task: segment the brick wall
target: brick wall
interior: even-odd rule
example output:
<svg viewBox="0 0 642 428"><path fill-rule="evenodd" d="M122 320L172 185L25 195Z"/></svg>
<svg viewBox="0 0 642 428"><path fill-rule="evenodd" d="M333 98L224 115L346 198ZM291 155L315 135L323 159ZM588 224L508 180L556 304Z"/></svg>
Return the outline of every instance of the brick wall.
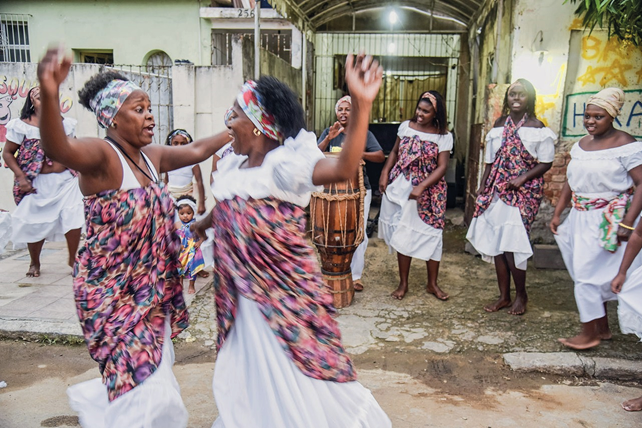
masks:
<svg viewBox="0 0 642 428"><path fill-rule="evenodd" d="M560 196L561 191L566 180L566 172L567 166L570 160L570 155L568 151L557 152L551 168L544 176L544 192L545 198L552 206L556 206Z"/></svg>

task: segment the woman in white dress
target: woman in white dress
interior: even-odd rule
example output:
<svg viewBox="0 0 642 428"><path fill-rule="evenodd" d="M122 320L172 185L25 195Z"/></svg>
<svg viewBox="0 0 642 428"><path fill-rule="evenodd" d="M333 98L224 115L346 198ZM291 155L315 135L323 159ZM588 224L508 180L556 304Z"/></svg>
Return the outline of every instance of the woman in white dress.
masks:
<svg viewBox="0 0 642 428"><path fill-rule="evenodd" d="M181 428L187 426L188 416L172 371L174 356L171 339L187 327L188 319L179 272L180 241L174 229L174 204L166 187L159 179L159 174L203 161L230 140L226 133L177 147L152 144L155 124L148 95L120 74L110 71L94 75L78 94L80 103L94 113L99 124L106 129L106 138L68 139L58 116L59 85L66 79L72 58L59 58L58 49L50 49L37 67L42 97L41 142L47 156L79 172L79 185L85 197L87 236L76 260L73 287L77 313L90 355L97 362L102 377L73 386L68 389L71 407L78 412L82 427Z"/></svg>
<svg viewBox="0 0 642 428"><path fill-rule="evenodd" d="M527 304L526 279L527 260L533 254L529 237L530 229L539 209L543 195L543 174L550 169L554 159L556 135L535 117L536 92L532 84L524 79L519 79L506 90L503 108L503 115L496 121L492 130L488 133L485 160L486 165L476 202L476 209L466 237L485 261L494 262L500 294L498 300L484 307L487 312L495 312L507 306L509 314L520 315L525 313ZM515 300L511 299L511 276L515 285Z"/></svg>
<svg viewBox="0 0 642 428"><path fill-rule="evenodd" d="M390 251L395 250L397 254L400 281L398 287L390 296L399 300L403 299L408 290L408 279L412 257L426 261L427 273L426 291L441 300L447 300L448 296L437 284L439 267L443 246L442 238L446 206L446 198L447 186L444 178L453 144L452 135L448 132L445 105L440 94L435 91L428 91L421 95L416 107L415 116L399 126L396 142L381 172L379 188L383 196L379 220L378 236L384 239Z"/></svg>
<svg viewBox="0 0 642 428"><path fill-rule="evenodd" d="M218 330L218 354L212 386L220 416L212 426L230 428L272 428L391 427L389 420L369 391L356 381L356 375L350 359L343 349L337 324L333 317L332 296L322 279L315 252L306 239L305 215L304 208L309 202L312 191L319 191L322 184L345 180L356 173L365 146L370 108L381 84L382 70L375 61L361 55L355 60L349 55L346 66L346 80L353 97L353 112L345 143L339 159L326 159L317 147L314 133L305 131L303 110L294 93L288 86L272 77L262 77L256 82L247 82L226 117L234 152L218 161L212 190L217 202L208 221L201 222L198 227L200 234L210 225L215 230L215 294Z"/></svg>
<svg viewBox="0 0 642 428"><path fill-rule="evenodd" d="M30 277L40 277L40 256L45 240L58 241L66 239L69 253L68 264L72 266L79 244L81 229L84 223L83 198L79 188L76 172L45 156L41 146L39 125L41 118L40 87L34 87L29 92L19 118L11 120L7 125L7 139L3 153L3 159L15 176L13 192L17 208L12 214L12 241L15 246L27 245L30 256L30 267L26 275ZM65 134L70 137L74 137L76 121L70 118L61 118L59 111L57 117L62 123Z"/></svg>
<svg viewBox="0 0 642 428"><path fill-rule="evenodd" d="M587 349L599 345L600 341L611 338L606 312L606 301L618 299L611 289L611 282L619 272L625 272L629 268L635 270L640 264L640 258L629 257L626 264L621 266L628 240L642 208L642 193L632 191L642 183L642 142L638 142L629 134L613 127L613 123L624 102L624 93L620 89L608 88L589 98L584 115L584 125L589 134L573 146L570 153L571 159L567 171L567 179L550 225L569 272L575 283L574 290L582 327L580 334L571 338L560 339L561 344L573 349ZM572 209L565 221L560 225L560 215L572 200ZM630 315L640 309L639 302L633 302L633 306L627 306L626 310ZM639 332L640 317L629 318L623 313L623 319L634 320Z"/></svg>

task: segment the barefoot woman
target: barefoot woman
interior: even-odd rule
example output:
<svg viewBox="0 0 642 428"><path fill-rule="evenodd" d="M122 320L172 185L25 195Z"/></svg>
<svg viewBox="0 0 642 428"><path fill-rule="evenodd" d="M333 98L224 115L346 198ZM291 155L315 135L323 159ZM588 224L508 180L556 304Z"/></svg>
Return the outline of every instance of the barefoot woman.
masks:
<svg viewBox="0 0 642 428"><path fill-rule="evenodd" d="M379 188L383 196L379 224L379 237L384 239L390 250L397 251L400 281L397 289L392 293L392 297L402 300L408 290L408 279L412 257L427 261L427 292L434 295L441 300L446 300L449 296L438 287L437 280L443 245L442 238L446 205L446 183L444 178L453 144L452 135L448 132L445 106L441 95L435 91L428 91L421 95L416 107L415 116L399 126L396 142L385 164L380 177Z"/></svg>
<svg viewBox="0 0 642 428"><path fill-rule="evenodd" d="M155 124L148 95L134 84L115 72L100 73L90 79L79 93L80 103L95 113L98 122L106 131L107 138L67 139L58 116L58 88L67 76L72 60L60 58L56 50L49 50L37 68L42 94L42 144L46 155L79 172L80 189L85 196L87 238L78 255L74 275L74 293L77 311L90 355L98 362L102 378L72 386L68 391L71 405L79 414L83 427L179 428L187 425L187 415L172 369L174 356L171 338L187 326L187 314L178 272L178 252L180 244L174 229L174 205L167 188L159 180L159 173L195 164L209 157L228 140L226 134L178 147L152 145Z"/></svg>
<svg viewBox="0 0 642 428"><path fill-rule="evenodd" d="M12 241L14 245L27 244L30 256L30 268L26 275L30 277L40 277L40 256L45 240L56 241L66 239L69 253L68 264L72 266L78 248L82 226L84 222L83 199L75 172L46 156L41 148L39 127L42 117L39 87L34 87L29 92L19 119L13 119L7 125L7 139L3 153L3 158L7 166L13 171L15 178L13 193L17 208L12 215ZM69 118L62 118L59 109L52 118L61 122L66 135L73 138L75 129L76 121Z"/></svg>
<svg viewBox="0 0 642 428"><path fill-rule="evenodd" d="M346 62L346 79L353 97L353 112L343 149L338 159L326 159L317 147L315 134L304 130L304 114L296 96L288 86L271 77L263 77L256 82L247 82L229 112L226 121L235 151L218 162L212 190L217 202L211 216L211 223L201 222L199 232L209 225L214 228L215 250L215 295L218 329L218 353L213 382L214 395L220 415L213 427L240 428L304 427L309 428L354 427L391 427L390 422L369 391L356 381L356 375L350 359L343 349L337 324L333 318L332 297L322 280L314 251L306 240L304 207L309 203L311 192L319 190L319 185L345 180L355 174L365 147L369 113L380 86L382 70L367 58L359 57L355 63L350 55Z"/></svg>
<svg viewBox="0 0 642 428"><path fill-rule="evenodd" d="M493 129L488 133L485 159L486 165L476 203L476 209L466 237L486 261L494 262L500 294L498 301L483 307L487 312L495 312L507 306L509 314L518 315L525 313L527 304L526 281L527 260L533 254L529 238L530 228L537 214L543 195L543 175L551 166L554 159L556 135L535 117L536 92L531 83L524 79L519 79L506 90L503 108L503 116L496 121ZM510 290L511 276L515 284L516 294L512 303Z"/></svg>
<svg viewBox="0 0 642 428"><path fill-rule="evenodd" d="M626 242L632 233L636 220L642 209L642 193L632 191L642 183L642 142L638 142L628 133L615 129L613 124L624 102L624 93L620 89L608 88L589 98L584 115L584 125L589 134L573 146L570 153L571 159L567 171L567 179L550 226L575 285L575 297L582 325L581 333L574 337L560 340L565 346L575 349L587 349L598 345L602 339L609 339L611 335L606 314L606 301L618 298L611 290L611 282L618 272L626 247ZM572 209L564 223L560 225L560 214L572 200ZM634 270L641 264L638 257L629 264Z"/></svg>

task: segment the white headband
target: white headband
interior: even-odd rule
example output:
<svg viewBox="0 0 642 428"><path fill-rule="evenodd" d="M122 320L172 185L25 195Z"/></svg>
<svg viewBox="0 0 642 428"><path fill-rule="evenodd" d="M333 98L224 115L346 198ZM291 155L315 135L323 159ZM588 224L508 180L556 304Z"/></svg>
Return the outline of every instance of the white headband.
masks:
<svg viewBox="0 0 642 428"><path fill-rule="evenodd" d="M188 199L182 199L177 202L177 208L180 208L180 206L185 205L190 206L188 207L192 208L193 212L196 213L196 204L192 201Z"/></svg>

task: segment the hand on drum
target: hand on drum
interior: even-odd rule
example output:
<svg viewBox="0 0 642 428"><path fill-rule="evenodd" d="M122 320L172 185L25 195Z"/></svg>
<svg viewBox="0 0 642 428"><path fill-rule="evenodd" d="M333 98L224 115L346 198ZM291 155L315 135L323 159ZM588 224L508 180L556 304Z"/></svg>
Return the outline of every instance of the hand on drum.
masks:
<svg viewBox="0 0 642 428"><path fill-rule="evenodd" d="M361 102L371 104L378 94L382 79L383 73L383 69L373 57L362 52L356 56L348 55L346 62L346 70L345 77L352 100L353 104Z"/></svg>

